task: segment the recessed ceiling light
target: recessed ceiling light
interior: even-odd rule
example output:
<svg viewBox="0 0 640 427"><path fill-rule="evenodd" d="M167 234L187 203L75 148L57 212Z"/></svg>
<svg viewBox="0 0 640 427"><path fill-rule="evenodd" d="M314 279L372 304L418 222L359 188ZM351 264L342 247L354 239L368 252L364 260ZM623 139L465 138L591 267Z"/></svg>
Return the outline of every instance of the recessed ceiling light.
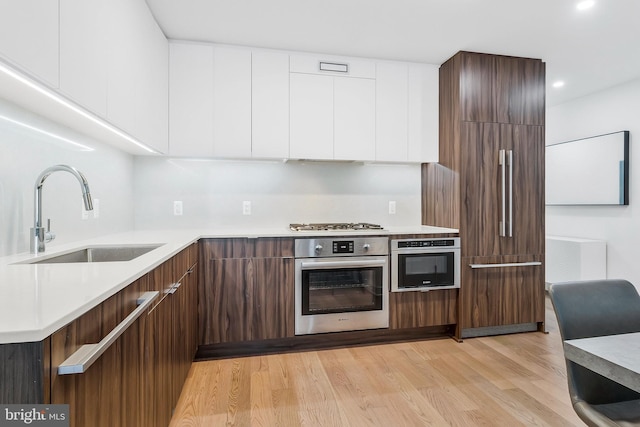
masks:
<svg viewBox="0 0 640 427"><path fill-rule="evenodd" d="M595 4L595 0L585 0L578 3L577 2L576 8L579 10L586 10L594 6Z"/></svg>
<svg viewBox="0 0 640 427"><path fill-rule="evenodd" d="M557 81L552 84L552 86L555 88L560 88L564 86L565 84L565 82L563 81Z"/></svg>

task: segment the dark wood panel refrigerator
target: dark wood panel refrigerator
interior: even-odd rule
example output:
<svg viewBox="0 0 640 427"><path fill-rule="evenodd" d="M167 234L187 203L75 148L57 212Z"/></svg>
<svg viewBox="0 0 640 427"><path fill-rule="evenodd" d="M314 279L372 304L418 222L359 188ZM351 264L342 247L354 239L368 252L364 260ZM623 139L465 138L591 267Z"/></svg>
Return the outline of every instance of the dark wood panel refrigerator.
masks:
<svg viewBox="0 0 640 427"><path fill-rule="evenodd" d="M461 240L461 286L458 299L459 311L456 337L460 338L544 329L544 259L545 243L544 207L545 64L540 60L460 51L440 67L439 163L422 164L422 224L459 228Z"/></svg>

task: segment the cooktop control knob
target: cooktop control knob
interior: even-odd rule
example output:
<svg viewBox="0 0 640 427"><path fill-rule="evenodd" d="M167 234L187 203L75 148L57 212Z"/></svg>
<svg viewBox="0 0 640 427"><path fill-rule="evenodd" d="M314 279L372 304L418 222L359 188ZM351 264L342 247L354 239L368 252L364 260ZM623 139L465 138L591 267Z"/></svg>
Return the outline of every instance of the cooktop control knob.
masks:
<svg viewBox="0 0 640 427"><path fill-rule="evenodd" d="M317 244L314 249L316 254L320 254L322 252L323 248L323 246L319 244Z"/></svg>
<svg viewBox="0 0 640 427"><path fill-rule="evenodd" d="M371 248L370 244L366 243L363 245L363 249L365 252L369 251L370 247Z"/></svg>

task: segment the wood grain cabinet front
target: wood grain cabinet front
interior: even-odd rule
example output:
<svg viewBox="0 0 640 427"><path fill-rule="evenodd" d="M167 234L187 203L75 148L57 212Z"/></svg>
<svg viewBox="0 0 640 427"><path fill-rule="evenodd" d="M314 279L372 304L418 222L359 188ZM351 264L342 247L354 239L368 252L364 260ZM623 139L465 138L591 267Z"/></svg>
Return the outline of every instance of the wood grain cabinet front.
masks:
<svg viewBox="0 0 640 427"><path fill-rule="evenodd" d="M201 241L202 271L199 292L199 332L201 345L290 337L294 336L294 276L293 239L283 238L262 238L258 239L209 239Z"/></svg>
<svg viewBox="0 0 640 427"><path fill-rule="evenodd" d="M198 247L195 243L39 343L10 344L0 345L0 357L2 361L0 376L1 403L37 403L70 404L70 426L91 426L152 427L169 425L174 408L191 365L197 346L197 307ZM58 367L84 345L98 343L125 320L138 306L140 296L156 291L160 293L148 307L142 307L140 316L82 373L58 374ZM24 357L19 367L8 363L21 353ZM9 375L7 368L15 370L17 375Z"/></svg>
<svg viewBox="0 0 640 427"><path fill-rule="evenodd" d="M398 329L426 327L448 325L452 325L457 323L458 289L452 289L450 290L440 290L425 292L394 292L390 293L390 329Z"/></svg>
<svg viewBox="0 0 640 427"><path fill-rule="evenodd" d="M544 110L545 94L545 64L541 60L465 52L461 52L454 57L453 66L460 77L459 82L459 99L452 102L460 102L460 116L463 121L536 125L544 126L545 122Z"/></svg>
<svg viewBox="0 0 640 427"><path fill-rule="evenodd" d="M422 221L426 224L460 229L462 262L457 337L471 336L542 329L544 321L544 247L545 243L544 200L544 115L545 65L541 60L464 52L460 52L440 66L440 163L422 164ZM468 264L485 266L471 269Z"/></svg>

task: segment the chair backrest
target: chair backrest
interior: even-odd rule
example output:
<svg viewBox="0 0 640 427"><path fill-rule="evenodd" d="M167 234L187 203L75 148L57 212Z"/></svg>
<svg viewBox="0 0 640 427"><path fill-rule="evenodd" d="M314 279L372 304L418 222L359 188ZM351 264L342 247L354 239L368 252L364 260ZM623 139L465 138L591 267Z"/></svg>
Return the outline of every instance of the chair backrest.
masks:
<svg viewBox="0 0 640 427"><path fill-rule="evenodd" d="M552 285L549 292L556 315L561 336L563 340L636 332L640 332L640 296L632 284L624 280L597 280L593 281L569 282ZM567 360L567 377L572 400L583 400L591 404L599 404L640 399L640 394L583 367Z"/></svg>

